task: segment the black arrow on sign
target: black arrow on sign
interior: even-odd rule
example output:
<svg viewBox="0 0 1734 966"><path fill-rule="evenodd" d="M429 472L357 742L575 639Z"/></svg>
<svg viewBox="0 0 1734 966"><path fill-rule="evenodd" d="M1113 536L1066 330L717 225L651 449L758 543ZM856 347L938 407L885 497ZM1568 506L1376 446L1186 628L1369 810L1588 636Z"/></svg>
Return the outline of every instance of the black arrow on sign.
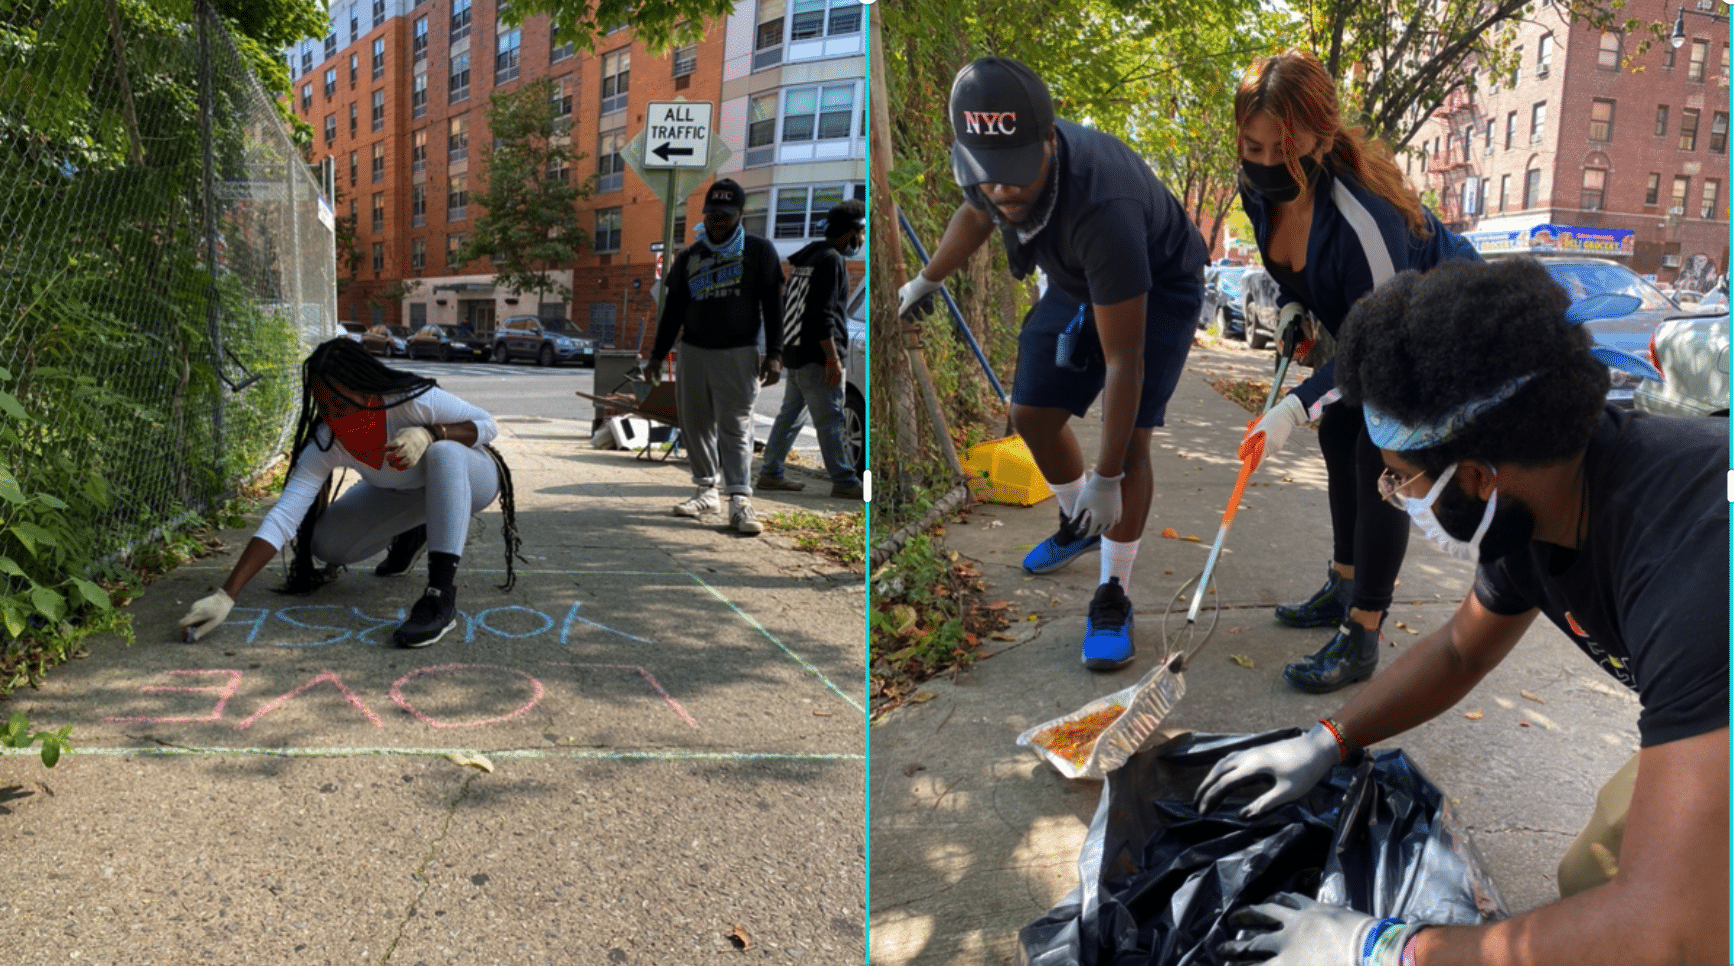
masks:
<svg viewBox="0 0 1734 966"><path fill-rule="evenodd" d="M673 148L667 141L655 148L651 152L666 162L673 156L692 156L695 151L691 148Z"/></svg>

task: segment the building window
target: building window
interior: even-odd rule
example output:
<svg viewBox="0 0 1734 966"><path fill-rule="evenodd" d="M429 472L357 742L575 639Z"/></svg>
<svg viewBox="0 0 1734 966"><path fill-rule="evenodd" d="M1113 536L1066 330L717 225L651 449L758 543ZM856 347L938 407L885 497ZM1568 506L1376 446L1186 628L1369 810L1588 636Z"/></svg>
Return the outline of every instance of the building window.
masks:
<svg viewBox="0 0 1734 966"><path fill-rule="evenodd" d="M565 135L570 129L572 121L573 99L570 77L562 77L556 82L553 98L554 108L553 135L558 136Z"/></svg>
<svg viewBox="0 0 1734 966"><path fill-rule="evenodd" d="M1688 81L1699 82L1703 81L1708 53L1708 42L1704 40L1693 40L1688 67Z"/></svg>
<svg viewBox="0 0 1734 966"><path fill-rule="evenodd" d="M1474 216L1477 199L1477 190L1479 183L1476 179L1471 178L1464 181L1460 187L1459 210L1462 217Z"/></svg>
<svg viewBox="0 0 1734 966"><path fill-rule="evenodd" d="M1535 73L1538 78L1544 78L1549 75L1554 46L1552 34L1548 33L1541 36L1538 43L1536 69Z"/></svg>
<svg viewBox="0 0 1734 966"><path fill-rule="evenodd" d="M470 73L470 55L466 53L452 58L450 70L449 85L449 98L448 103L455 103L467 99L469 95Z"/></svg>
<svg viewBox="0 0 1734 966"><path fill-rule="evenodd" d="M780 239L823 238L826 211L842 202L849 189L847 185L782 188L776 191L775 214L772 237Z"/></svg>
<svg viewBox="0 0 1734 966"><path fill-rule="evenodd" d="M1604 206L1604 197L1606 170L1597 168L1585 168L1583 175L1583 181L1580 199L1580 208L1592 211L1600 211Z"/></svg>
<svg viewBox="0 0 1734 966"><path fill-rule="evenodd" d="M672 76L679 77L690 75L696 71L697 61L697 43L674 49L672 56Z"/></svg>
<svg viewBox="0 0 1734 966"><path fill-rule="evenodd" d="M349 80L350 88L353 89L357 82L358 78L358 56L352 52L349 57Z"/></svg>
<svg viewBox="0 0 1734 966"><path fill-rule="evenodd" d="M1680 151L1696 151L1699 114L1699 109L1686 108L1682 110L1679 136L1677 146Z"/></svg>
<svg viewBox="0 0 1734 966"><path fill-rule="evenodd" d="M1666 136L1668 127L1669 117L1669 105L1658 105L1656 113L1656 119L1654 131L1654 135L1659 137Z"/></svg>
<svg viewBox="0 0 1734 966"><path fill-rule="evenodd" d="M598 209L595 213L595 230L593 236L593 250L597 253L608 253L618 251L621 245L622 208Z"/></svg>
<svg viewBox="0 0 1734 966"><path fill-rule="evenodd" d="M1690 176L1675 176L1673 180L1669 214L1683 215L1689 192Z"/></svg>
<svg viewBox="0 0 1734 966"><path fill-rule="evenodd" d="M360 35L359 22L355 5L351 4L348 9L348 17L349 37L348 41L351 45L356 42Z"/></svg>
<svg viewBox="0 0 1734 966"><path fill-rule="evenodd" d="M768 210L770 195L768 191L746 192L744 200L741 223L747 233L763 237L767 237Z"/></svg>
<svg viewBox="0 0 1734 966"><path fill-rule="evenodd" d="M850 137L852 127L855 87L853 83L820 87L790 89L784 92L783 142L844 139Z"/></svg>
<svg viewBox="0 0 1734 966"><path fill-rule="evenodd" d="M1524 58L1524 49L1521 45L1515 48L1510 71L1507 80L1507 87L1514 88L1520 83L1522 65Z"/></svg>
<svg viewBox="0 0 1734 966"><path fill-rule="evenodd" d="M374 242L371 247L371 257L372 269L376 274L384 270L384 244L381 242Z"/></svg>
<svg viewBox="0 0 1734 966"><path fill-rule="evenodd" d="M495 84L501 84L519 78L520 69L521 29L514 28L509 30L502 30L497 36L495 72Z"/></svg>
<svg viewBox="0 0 1734 966"><path fill-rule="evenodd" d="M324 141L328 144L335 140L337 132L336 114L329 114L325 116L324 131Z"/></svg>
<svg viewBox="0 0 1734 966"><path fill-rule="evenodd" d="M1725 112L1714 112L1709 147L1711 153L1726 154L1729 125L1729 114Z"/></svg>
<svg viewBox="0 0 1734 966"><path fill-rule="evenodd" d="M1511 150L1514 140L1516 128L1516 111L1508 112L1506 120L1504 143L1504 150Z"/></svg>
<svg viewBox="0 0 1734 966"><path fill-rule="evenodd" d="M1704 219L1709 219L1717 217L1720 188L1720 180L1708 178L1705 182L1699 216Z"/></svg>
<svg viewBox="0 0 1734 966"><path fill-rule="evenodd" d="M371 179L373 183L380 183L384 181L385 167L385 146L383 142L378 142L372 145L371 166Z"/></svg>
<svg viewBox="0 0 1734 966"><path fill-rule="evenodd" d="M453 0L451 19L450 41L454 44L470 35L472 14L471 9L471 0Z"/></svg>
<svg viewBox="0 0 1734 966"><path fill-rule="evenodd" d="M468 119L466 114L451 118L448 123L448 164L454 164L468 159Z"/></svg>
<svg viewBox="0 0 1734 966"><path fill-rule="evenodd" d="M1530 144L1538 144L1542 142L1545 134L1546 102L1539 102L1532 106L1530 133Z"/></svg>
<svg viewBox="0 0 1734 966"><path fill-rule="evenodd" d="M1495 134L1496 122L1490 119L1486 122L1484 155L1489 156L1493 154L1495 146Z"/></svg>
<svg viewBox="0 0 1734 966"><path fill-rule="evenodd" d="M1479 185L1478 214L1485 214L1490 201L1491 178L1482 178Z"/></svg>
<svg viewBox="0 0 1734 966"><path fill-rule="evenodd" d="M331 67L324 72L323 81L323 94L326 99L330 99L335 96L337 79L337 68Z"/></svg>
<svg viewBox="0 0 1734 966"><path fill-rule="evenodd" d="M358 152L352 150L349 154L349 183L352 188L356 186L358 179Z"/></svg>
<svg viewBox="0 0 1734 966"><path fill-rule="evenodd" d="M385 71L385 37L379 37L373 41L371 62L372 74L372 79L377 80L383 78Z"/></svg>
<svg viewBox="0 0 1734 966"><path fill-rule="evenodd" d="M416 238L411 240L411 270L419 272L425 270L426 256L426 238ZM421 305L423 309L425 313L425 305Z"/></svg>
<svg viewBox="0 0 1734 966"><path fill-rule="evenodd" d="M600 134L597 156L598 160L598 177L596 193L604 193L622 190L625 166L620 154L627 142L626 130L622 128Z"/></svg>
<svg viewBox="0 0 1734 966"><path fill-rule="evenodd" d="M303 85L302 92L302 109L308 112L311 108L311 104L313 87L311 83Z"/></svg>
<svg viewBox="0 0 1734 966"><path fill-rule="evenodd" d="M337 50L336 36L334 32L324 37L323 46L323 59L328 60L336 56Z"/></svg>
<svg viewBox="0 0 1734 966"><path fill-rule="evenodd" d="M561 42L558 37L558 33L550 26L550 63L557 63L571 57L574 51L574 45L572 41Z"/></svg>
<svg viewBox="0 0 1734 966"><path fill-rule="evenodd" d="M1600 36L1597 65L1599 69L1608 70L1618 70L1621 64L1622 54L1622 35L1616 31L1603 31Z"/></svg>
<svg viewBox="0 0 1734 966"><path fill-rule="evenodd" d="M383 131L385 118L385 93L382 89L372 92L371 117L371 131Z"/></svg>
<svg viewBox="0 0 1734 966"><path fill-rule="evenodd" d="M1526 171L1525 178L1523 209L1531 209L1539 206L1541 201L1540 195L1541 183L1541 170L1537 168L1531 168Z"/></svg>
<svg viewBox="0 0 1734 966"><path fill-rule="evenodd" d="M786 0L759 0L755 41L755 49L752 68L756 70L781 63L785 28L784 13Z"/></svg>
<svg viewBox="0 0 1734 966"><path fill-rule="evenodd" d="M1589 133L1590 141L1611 141L1616 101L1607 99L1593 99Z"/></svg>
<svg viewBox="0 0 1734 966"><path fill-rule="evenodd" d="M411 151L412 173L419 174L425 171L427 152L427 129L423 128L412 133L412 146Z"/></svg>
<svg viewBox="0 0 1734 966"><path fill-rule="evenodd" d="M348 105L349 127L349 132L353 138L358 132L358 109L356 104L352 103Z"/></svg>
<svg viewBox="0 0 1734 966"><path fill-rule="evenodd" d="M453 233L447 235L446 261L448 268L460 268L461 264L457 262L456 258L467 237L467 233Z"/></svg>
<svg viewBox="0 0 1734 966"><path fill-rule="evenodd" d="M428 53L428 17L424 15L414 21L413 28L412 53L412 63L420 63L426 60Z"/></svg>
<svg viewBox="0 0 1734 966"><path fill-rule="evenodd" d="M412 84L412 119L426 116L428 105L428 81L425 72L414 76Z"/></svg>
<svg viewBox="0 0 1734 966"><path fill-rule="evenodd" d="M386 5L385 0L373 0L372 9L372 26L377 27L383 24L385 19Z"/></svg>
<svg viewBox="0 0 1734 966"><path fill-rule="evenodd" d="M1647 178L1644 203L1647 206L1653 206L1658 203L1659 197L1660 173L1650 172Z"/></svg>
<svg viewBox="0 0 1734 966"><path fill-rule="evenodd" d="M411 201L412 227L423 227L426 223L426 187L422 184L412 185Z"/></svg>
<svg viewBox="0 0 1734 966"><path fill-rule="evenodd" d="M462 221L467 218L467 177L463 175L450 177L448 189L448 198L447 221L452 222Z"/></svg>
<svg viewBox="0 0 1734 966"><path fill-rule="evenodd" d="M311 48L302 50L301 65L302 63L301 72L304 75L312 70L312 65Z"/></svg>
<svg viewBox="0 0 1734 966"><path fill-rule="evenodd" d="M564 184L570 184L570 161L562 156L549 161L546 171L547 180Z"/></svg>
<svg viewBox="0 0 1734 966"><path fill-rule="evenodd" d="M1729 58L1730 44L1725 42L1723 46L1723 55L1721 65L1721 73L1720 82L1722 87L1728 87L1730 83L1730 69Z"/></svg>
<svg viewBox="0 0 1734 966"><path fill-rule="evenodd" d="M601 108L600 113L604 115L626 109L628 102L630 63L630 49L622 49L602 56Z"/></svg>
<svg viewBox="0 0 1734 966"><path fill-rule="evenodd" d="M372 231L377 234L384 233L385 208L384 197L384 192L377 192L372 195L371 219Z"/></svg>

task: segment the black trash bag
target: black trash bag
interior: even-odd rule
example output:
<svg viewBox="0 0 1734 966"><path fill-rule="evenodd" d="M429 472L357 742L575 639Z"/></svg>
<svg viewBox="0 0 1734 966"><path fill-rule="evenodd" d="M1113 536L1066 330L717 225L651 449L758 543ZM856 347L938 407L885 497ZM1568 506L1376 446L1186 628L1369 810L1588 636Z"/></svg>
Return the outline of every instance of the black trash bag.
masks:
<svg viewBox="0 0 1734 966"><path fill-rule="evenodd" d="M1020 930L1020 961L1029 966L1223 966L1214 948L1234 935L1221 921L1234 910L1266 901L1278 892L1297 892L1381 918L1391 916L1434 924L1485 924L1508 916L1503 900L1439 790L1399 750L1355 754L1304 796L1248 821L1237 814L1268 782L1237 790L1208 817L1192 808L1196 790L1214 764L1232 751L1297 736L1297 729L1255 735L1187 735L1137 755L1110 776L1080 855L1080 887L1042 918Z"/></svg>

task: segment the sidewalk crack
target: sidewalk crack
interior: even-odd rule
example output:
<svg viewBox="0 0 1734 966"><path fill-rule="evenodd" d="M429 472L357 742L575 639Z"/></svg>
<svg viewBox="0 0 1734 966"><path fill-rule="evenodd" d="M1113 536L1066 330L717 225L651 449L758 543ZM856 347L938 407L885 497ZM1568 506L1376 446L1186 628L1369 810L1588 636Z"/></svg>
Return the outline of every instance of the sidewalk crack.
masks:
<svg viewBox="0 0 1734 966"><path fill-rule="evenodd" d="M410 922L416 915L423 899L431 887L431 880L426 874L447 837L457 809L467 797L471 786L482 775L478 773L467 776L457 795L448 808L447 814L436 839L430 843L425 856L412 875L421 885L401 921L380 962L384 966L390 961Z"/></svg>

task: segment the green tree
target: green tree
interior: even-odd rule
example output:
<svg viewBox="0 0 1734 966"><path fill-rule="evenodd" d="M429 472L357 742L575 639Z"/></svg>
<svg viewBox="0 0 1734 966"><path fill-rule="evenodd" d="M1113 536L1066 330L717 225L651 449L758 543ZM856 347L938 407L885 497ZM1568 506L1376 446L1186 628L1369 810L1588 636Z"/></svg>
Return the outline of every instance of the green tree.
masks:
<svg viewBox="0 0 1734 966"><path fill-rule="evenodd" d="M545 14L551 18L557 42L574 44L584 51L594 51L598 39L615 29L630 26L636 39L653 52L662 53L677 45L693 42L699 38L702 22L726 17L734 10L737 0L514 0L500 12L503 19L514 26L530 15Z"/></svg>
<svg viewBox="0 0 1734 966"><path fill-rule="evenodd" d="M537 80L510 92L493 94L486 114L496 146L484 150L485 185L473 194L473 200L485 210L477 219L456 260L460 264L489 255L496 269L495 284L521 295L524 291L557 292L563 302L571 297L570 289L554 282L550 272L574 261L588 238L578 221L574 202L589 195L593 178L576 187L569 183L570 171L583 156L574 152L554 104L554 86L550 80Z"/></svg>

